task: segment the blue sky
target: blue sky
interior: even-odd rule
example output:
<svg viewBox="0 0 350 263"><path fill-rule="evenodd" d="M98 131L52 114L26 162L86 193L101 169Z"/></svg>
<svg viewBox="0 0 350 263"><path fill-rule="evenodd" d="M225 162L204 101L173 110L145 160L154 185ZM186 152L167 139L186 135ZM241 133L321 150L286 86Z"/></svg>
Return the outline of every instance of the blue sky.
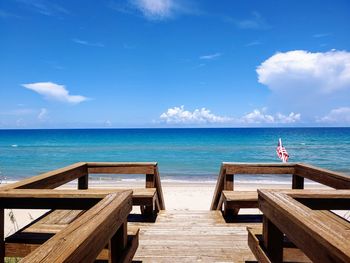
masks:
<svg viewBox="0 0 350 263"><path fill-rule="evenodd" d="M0 8L0 128L62 128L99 127L217 127L350 126L350 2L346 0L320 1L262 1L256 0L224 1L166 0L83 1L1 0Z"/></svg>

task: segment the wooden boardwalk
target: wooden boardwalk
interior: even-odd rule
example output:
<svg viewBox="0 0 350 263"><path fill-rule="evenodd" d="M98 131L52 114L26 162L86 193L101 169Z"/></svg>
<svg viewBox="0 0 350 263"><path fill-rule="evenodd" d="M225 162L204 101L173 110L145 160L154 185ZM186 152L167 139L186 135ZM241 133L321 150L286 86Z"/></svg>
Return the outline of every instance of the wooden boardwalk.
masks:
<svg viewBox="0 0 350 263"><path fill-rule="evenodd" d="M220 211L160 211L155 223L128 223L131 225L136 225L140 228L139 245L133 261L152 262L235 262L256 261L248 246L246 224L240 223L226 223ZM256 224L250 223L249 226L256 226L262 224Z"/></svg>

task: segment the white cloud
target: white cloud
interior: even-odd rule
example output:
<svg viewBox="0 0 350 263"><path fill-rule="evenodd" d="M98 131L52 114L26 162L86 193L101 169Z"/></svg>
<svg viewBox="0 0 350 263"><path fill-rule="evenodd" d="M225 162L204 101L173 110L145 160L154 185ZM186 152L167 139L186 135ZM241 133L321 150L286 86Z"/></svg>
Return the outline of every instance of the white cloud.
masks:
<svg viewBox="0 0 350 263"><path fill-rule="evenodd" d="M281 91L289 89L302 91L312 90L312 91L325 94L344 89L350 89L350 53L345 51L334 51L313 53L302 50L296 50L283 53L277 53L265 61L257 68L258 78L259 82L268 86L273 91Z"/></svg>
<svg viewBox="0 0 350 263"><path fill-rule="evenodd" d="M210 60L215 59L221 56L223 54L219 53L215 53L213 54L203 55L198 58L205 60Z"/></svg>
<svg viewBox="0 0 350 263"><path fill-rule="evenodd" d="M174 11L176 7L175 1L171 0L134 0L130 2L134 5L134 6L140 10L145 17L150 19L161 20L172 16Z"/></svg>
<svg viewBox="0 0 350 263"><path fill-rule="evenodd" d="M169 124L198 124L221 123L225 123L230 121L231 119L227 117L219 116L214 114L209 110L205 108L195 109L193 112L185 110L183 105L180 107L176 107L170 108L165 112L160 115L160 119L165 122Z"/></svg>
<svg viewBox="0 0 350 263"><path fill-rule="evenodd" d="M256 12L252 12L252 17L248 19L241 20L236 22L236 24L239 28L244 29L266 29L269 27L265 20L261 15L260 13L255 11Z"/></svg>
<svg viewBox="0 0 350 263"><path fill-rule="evenodd" d="M104 123L104 126L107 127L111 127L112 126L112 122L110 120L106 120Z"/></svg>
<svg viewBox="0 0 350 263"><path fill-rule="evenodd" d="M39 120L43 121L47 119L48 111L46 108L41 108L39 113L37 117Z"/></svg>
<svg viewBox="0 0 350 263"><path fill-rule="evenodd" d="M320 121L318 122L329 123L350 124L350 107L342 107L334 109L333 109L326 115L319 120L317 121Z"/></svg>
<svg viewBox="0 0 350 263"><path fill-rule="evenodd" d="M238 120L242 123L255 124L287 124L294 123L300 121L301 115L300 113L295 114L297 113L292 112L288 115L284 115L280 113L278 113L274 115L272 115L265 113L266 109L265 109L260 110L256 109L251 112L245 115Z"/></svg>
<svg viewBox="0 0 350 263"><path fill-rule="evenodd" d="M44 98L53 100L75 104L88 100L88 98L80 95L70 95L68 90L66 89L64 85L60 85L55 83L49 82L38 82L36 83L22 84L22 86L39 94L43 96L44 96Z"/></svg>
<svg viewBox="0 0 350 263"><path fill-rule="evenodd" d="M301 114L292 112L290 114L286 115L279 113L274 114L270 114L266 113L266 108L260 109L262 110L256 109L238 118L223 116L219 116L214 114L209 110L205 108L197 109L191 112L192 111L185 110L184 106L176 107L170 108L165 112L160 115L160 120L168 124L222 124L239 125L246 124L250 125L263 124L291 124L299 122L301 119Z"/></svg>
<svg viewBox="0 0 350 263"><path fill-rule="evenodd" d="M78 44L87 46L100 47L104 47L104 44L98 42L96 43L90 42L85 40L77 39L72 39L72 41Z"/></svg>
<svg viewBox="0 0 350 263"><path fill-rule="evenodd" d="M316 38L320 38L327 37L331 35L330 33L317 33L319 34L314 34L313 37Z"/></svg>

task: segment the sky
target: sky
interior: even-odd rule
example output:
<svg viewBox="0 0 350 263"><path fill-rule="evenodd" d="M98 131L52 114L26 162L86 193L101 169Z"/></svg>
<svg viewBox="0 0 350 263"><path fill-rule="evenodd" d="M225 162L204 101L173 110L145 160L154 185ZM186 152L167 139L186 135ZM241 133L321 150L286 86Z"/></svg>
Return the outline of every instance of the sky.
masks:
<svg viewBox="0 0 350 263"><path fill-rule="evenodd" d="M0 128L67 128L216 127L271 127L350 126L350 0L310 0L306 1L290 0L234 0L211 1L207 0L103 0L98 1L18 0L0 0Z"/></svg>

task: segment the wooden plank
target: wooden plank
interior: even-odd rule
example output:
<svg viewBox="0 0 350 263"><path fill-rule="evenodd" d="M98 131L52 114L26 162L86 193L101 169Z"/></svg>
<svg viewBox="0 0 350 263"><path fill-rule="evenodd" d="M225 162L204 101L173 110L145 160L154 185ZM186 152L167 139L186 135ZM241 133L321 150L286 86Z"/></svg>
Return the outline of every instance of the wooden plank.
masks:
<svg viewBox="0 0 350 263"><path fill-rule="evenodd" d="M86 163L81 162L79 163L73 164L66 167L62 168L52 171L36 176L25 179L15 183L6 185L1 187L0 190L13 189L11 188L24 189L52 189L62 185L73 180L86 175L87 173L87 167Z"/></svg>
<svg viewBox="0 0 350 263"><path fill-rule="evenodd" d="M97 173L112 174L153 174L154 172L154 167L158 164L156 163L126 163L110 162L112 163L105 162L97 163L89 162L87 163L88 169L88 173L91 174Z"/></svg>
<svg viewBox="0 0 350 263"><path fill-rule="evenodd" d="M224 185L224 190L226 190L233 191L234 189L234 174L225 174Z"/></svg>
<svg viewBox="0 0 350 263"><path fill-rule="evenodd" d="M50 239L37 249L23 259L22 262L93 262L104 247L109 239L110 240L117 230L125 221L132 208L132 191L126 191L121 193L113 193L108 195L97 204L63 230Z"/></svg>
<svg viewBox="0 0 350 263"><path fill-rule="evenodd" d="M218 206L221 195L221 193L224 188L224 177L226 173L226 171L224 165L222 164L220 168L220 171L217 180L216 186L214 192L213 198L211 204L210 210L216 210L219 208Z"/></svg>
<svg viewBox="0 0 350 263"><path fill-rule="evenodd" d="M154 188L155 186L155 178L154 174L146 174L146 182L145 187L148 188Z"/></svg>
<svg viewBox="0 0 350 263"><path fill-rule="evenodd" d="M155 186L157 190L158 199L159 205L161 210L165 210L165 204L163 194L161 183L158 167L157 164L154 168L155 182Z"/></svg>
<svg viewBox="0 0 350 263"><path fill-rule="evenodd" d="M305 164L297 164L295 168L295 174L325 185L332 187L336 189L350 189L350 176L341 173L335 172L325 169L320 168Z"/></svg>
<svg viewBox="0 0 350 263"><path fill-rule="evenodd" d="M350 243L343 240L350 240L350 233L347 231L343 231L344 226L336 223L335 222L305 206L284 192L279 192L275 190L258 190L259 194L259 208L282 232L286 234L291 241L298 247L302 249L311 260L316 261L322 257L323 262L350 262ZM313 191L307 191L309 194ZM314 191L315 194L320 191Z"/></svg>
<svg viewBox="0 0 350 263"><path fill-rule="evenodd" d="M272 263L278 263L283 262L283 241L284 237L282 232L264 215L263 218L263 236L264 246L267 252L267 254Z"/></svg>
<svg viewBox="0 0 350 263"><path fill-rule="evenodd" d="M4 191L0 191L0 207L5 208L10 208L25 209L29 208L42 209L78 209L82 210L87 209L94 205L101 199L105 197L110 191L92 190L57 190L35 189L11 189ZM123 190L118 190L114 189L113 192L123 192Z"/></svg>
<svg viewBox="0 0 350 263"><path fill-rule="evenodd" d="M224 199L227 205L231 208L258 208L258 195L257 191L223 191L223 193Z"/></svg>
<svg viewBox="0 0 350 263"><path fill-rule="evenodd" d="M262 230L261 229L257 230L258 229L248 227L247 229L248 233L248 244L251 250L258 261L258 262L263 263L271 263L270 259L268 257L265 252L262 248L260 244L260 242L257 238L258 233L259 234L261 235L262 234Z"/></svg>
<svg viewBox="0 0 350 263"><path fill-rule="evenodd" d="M227 174L293 174L294 172L294 165L296 164L290 163L283 164L281 163L231 163L225 162L222 164L225 168Z"/></svg>
<svg viewBox="0 0 350 263"><path fill-rule="evenodd" d="M119 261L119 260L127 246L127 240L128 242L127 235L127 222L124 222L119 228L115 234L114 234L110 240L109 245L109 263L117 263L122 261Z"/></svg>
<svg viewBox="0 0 350 263"><path fill-rule="evenodd" d="M5 228L4 221L4 209L0 208L0 263L2 263L4 262L5 252L4 232L4 226Z"/></svg>
<svg viewBox="0 0 350 263"><path fill-rule="evenodd" d="M43 243L47 241L52 236L48 237L48 238L29 243L22 243L27 241L22 239L20 243L11 242L13 243L6 243L5 246L6 257L25 257L39 247ZM123 251L120 260L122 262L131 262L132 258L135 253L138 246L139 238L139 228L133 226L128 228L128 240L127 251ZM108 260L109 256L109 251L108 247L104 248L99 254L96 259L101 260ZM56 233L60 231L56 231Z"/></svg>

